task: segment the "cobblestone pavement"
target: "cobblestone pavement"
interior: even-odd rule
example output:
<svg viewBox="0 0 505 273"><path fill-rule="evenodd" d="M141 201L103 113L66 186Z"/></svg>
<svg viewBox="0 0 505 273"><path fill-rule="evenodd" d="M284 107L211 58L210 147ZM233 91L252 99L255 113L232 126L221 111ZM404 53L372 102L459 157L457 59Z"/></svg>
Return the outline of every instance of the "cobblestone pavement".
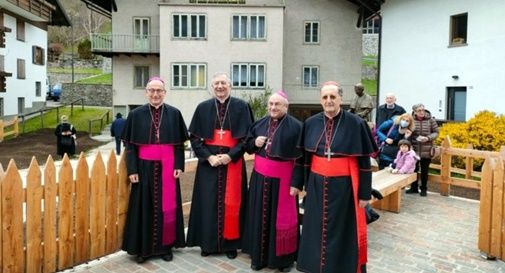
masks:
<svg viewBox="0 0 505 273"><path fill-rule="evenodd" d="M430 193L426 199L419 196L403 195L401 213L380 212L381 216L379 220L369 226L369 256L368 273L419 272L459 272L478 273L505 272L505 263L499 260L489 261L480 257L480 253L477 247L479 203L471 200L449 197L443 197L436 193ZM136 264L132 257L123 252L119 252L90 263L67 270L66 272L94 273L131 272L196 272L200 273L209 272L250 272L250 261L245 254L241 254L234 260L228 260L224 255L201 258L199 248L186 248L174 252L174 261L166 262L160 259L152 259L141 265ZM263 270L260 272L274 272L274 270ZM290 272L299 272L294 269Z"/></svg>

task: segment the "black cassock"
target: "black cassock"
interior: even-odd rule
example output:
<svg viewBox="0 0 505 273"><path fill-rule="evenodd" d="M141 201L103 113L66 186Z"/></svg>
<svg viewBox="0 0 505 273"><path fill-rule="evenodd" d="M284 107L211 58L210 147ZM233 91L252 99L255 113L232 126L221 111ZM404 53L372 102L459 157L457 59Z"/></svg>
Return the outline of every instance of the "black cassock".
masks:
<svg viewBox="0 0 505 273"><path fill-rule="evenodd" d="M150 144L168 144L174 146L174 169L184 170L184 143L188 138L186 126L179 110L167 104L157 109L147 104L130 111L121 137L126 142L126 155L128 175L138 173L140 182L131 184L130 196L122 248L130 254L145 257L167 254L171 247L185 247L184 229L179 178L176 181L176 240L172 245L162 245L162 226L163 220L162 207L162 181L161 176L162 166L161 161L153 160L143 160L138 157L139 145Z"/></svg>
<svg viewBox="0 0 505 273"><path fill-rule="evenodd" d="M200 103L194 113L189 129L192 148L198 158L198 163L195 178L189 222L188 227L187 246L200 246L202 250L208 253L218 253L240 249L240 238L231 240L225 239L223 235L225 216L225 200L227 166L212 167L207 160L209 156L217 154L227 154L231 157L232 162L236 162L242 158L244 153L243 144L249 128L253 121L253 117L250 106L244 101L237 98L230 97L222 104L217 99L213 98ZM224 130L231 130L231 136L239 142L231 148L221 146L207 145L205 141L213 140L214 129L220 130L221 124ZM239 211L239 231L241 236L243 229L243 221L246 201L247 181L245 164L242 159L241 201Z"/></svg>
<svg viewBox="0 0 505 273"><path fill-rule="evenodd" d="M350 273L358 273L358 247L356 211L355 202L353 195L353 189L350 176L343 176L325 177L311 171L312 155L327 158L327 143L331 143L331 157L350 158L357 162L359 182L357 192L358 199L367 200L371 199L371 168L369 155L377 149L372 137L370 130L365 121L354 114L342 110L331 122L323 113L316 114L305 121L303 134L301 140L305 150L306 181L305 185L306 195L302 235L297 263L297 269L303 272ZM366 264L362 262L361 272L366 272ZM333 166L337 169L341 166ZM366 235L366 223L364 231ZM364 242L366 247L366 237Z"/></svg>
<svg viewBox="0 0 505 273"><path fill-rule="evenodd" d="M252 265L258 268L266 267L273 268L281 268L289 266L295 261L297 252L280 256L276 256L276 226L280 179L265 176L253 170L249 184L247 212L242 247L243 252L250 254ZM290 186L303 189L303 166L302 149L297 145L302 129L302 122L286 114L281 120L275 122L269 117L265 117L254 123L249 132L246 142L246 151L275 161L297 161L293 170ZM255 147L255 141L258 136L267 136L271 143L265 143L262 148ZM299 225L298 227L298 238L299 236Z"/></svg>
<svg viewBox="0 0 505 273"><path fill-rule="evenodd" d="M55 130L55 134L57 137L57 154L63 156L66 152L68 156L71 156L75 154L75 141L73 137L76 133L76 128L69 123L65 122L63 123L58 124ZM62 138L66 138L71 141L71 145L63 145L62 142ZM71 131L72 133L71 135L63 136L62 133L67 131Z"/></svg>

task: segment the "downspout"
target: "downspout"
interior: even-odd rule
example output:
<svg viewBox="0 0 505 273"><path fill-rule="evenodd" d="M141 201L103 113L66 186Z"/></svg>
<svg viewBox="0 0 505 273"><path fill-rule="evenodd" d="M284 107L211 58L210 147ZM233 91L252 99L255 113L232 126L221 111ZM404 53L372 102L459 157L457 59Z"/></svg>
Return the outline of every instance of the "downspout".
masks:
<svg viewBox="0 0 505 273"><path fill-rule="evenodd" d="M380 95L379 97L380 91L380 78L381 72L380 74L381 68L381 56L382 34L382 18L381 14L377 11L374 10L361 0L357 0L361 5L363 7L372 12L371 18L373 16L378 16L380 25L379 29L378 40L378 45L377 66L377 92L375 106L378 110L378 106L380 105ZM377 120L377 110L376 110L376 118L375 123Z"/></svg>

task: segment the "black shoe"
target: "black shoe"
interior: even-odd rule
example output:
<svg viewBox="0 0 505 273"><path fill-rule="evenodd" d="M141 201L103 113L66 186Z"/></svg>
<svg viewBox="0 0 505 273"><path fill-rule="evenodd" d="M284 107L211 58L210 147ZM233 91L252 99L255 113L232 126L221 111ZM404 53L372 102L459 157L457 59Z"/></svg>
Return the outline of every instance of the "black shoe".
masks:
<svg viewBox="0 0 505 273"><path fill-rule="evenodd" d="M231 250L233 251L226 251L226 256L230 259L235 259L237 256L237 251L235 250Z"/></svg>
<svg viewBox="0 0 505 273"><path fill-rule="evenodd" d="M418 189L413 188L411 187L410 189L406 190L406 193L409 194L415 194L419 193Z"/></svg>
<svg viewBox="0 0 505 273"><path fill-rule="evenodd" d="M145 262L146 260L147 259L141 256L137 256L136 258L136 262L139 264L141 264Z"/></svg>
<svg viewBox="0 0 505 273"><path fill-rule="evenodd" d="M277 269L281 272L290 272L291 268L291 266L288 266L279 268Z"/></svg>
<svg viewBox="0 0 505 273"><path fill-rule="evenodd" d="M252 270L254 271L258 271L264 268L264 267L252 264L251 267Z"/></svg>
<svg viewBox="0 0 505 273"><path fill-rule="evenodd" d="M420 195L420 196L425 197L427 196L427 191L425 190L421 190Z"/></svg>
<svg viewBox="0 0 505 273"><path fill-rule="evenodd" d="M169 262L173 260L173 254L171 250L166 254L162 255L161 258L165 261Z"/></svg>
<svg viewBox="0 0 505 273"><path fill-rule="evenodd" d="M201 250L201 255L202 257L206 257L210 255L210 253L205 251Z"/></svg>
<svg viewBox="0 0 505 273"><path fill-rule="evenodd" d="M383 195L377 190L376 189L372 189L371 191L371 195L377 199L379 200L383 199Z"/></svg>

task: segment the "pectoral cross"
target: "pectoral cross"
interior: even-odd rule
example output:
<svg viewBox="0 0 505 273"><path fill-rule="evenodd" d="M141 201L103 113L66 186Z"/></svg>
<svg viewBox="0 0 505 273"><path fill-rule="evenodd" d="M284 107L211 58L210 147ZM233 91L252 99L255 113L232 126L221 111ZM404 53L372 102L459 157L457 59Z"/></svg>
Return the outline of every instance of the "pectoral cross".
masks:
<svg viewBox="0 0 505 273"><path fill-rule="evenodd" d="M268 149L272 143L271 139L269 138L268 138L265 146L265 150L269 150Z"/></svg>
<svg viewBox="0 0 505 273"><path fill-rule="evenodd" d="M327 160L330 161L331 156L335 154L336 153L331 152L331 150L329 146L326 150L326 152L324 153L327 157Z"/></svg>
<svg viewBox="0 0 505 273"><path fill-rule="evenodd" d="M223 138L223 136L226 132L221 128L219 132L218 133L220 136L220 140L224 139Z"/></svg>

